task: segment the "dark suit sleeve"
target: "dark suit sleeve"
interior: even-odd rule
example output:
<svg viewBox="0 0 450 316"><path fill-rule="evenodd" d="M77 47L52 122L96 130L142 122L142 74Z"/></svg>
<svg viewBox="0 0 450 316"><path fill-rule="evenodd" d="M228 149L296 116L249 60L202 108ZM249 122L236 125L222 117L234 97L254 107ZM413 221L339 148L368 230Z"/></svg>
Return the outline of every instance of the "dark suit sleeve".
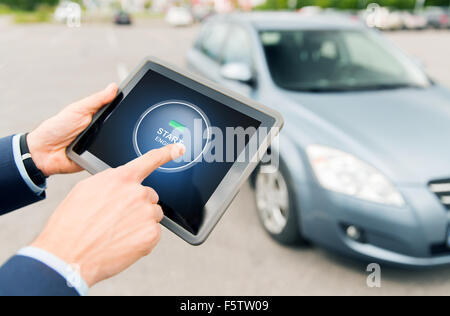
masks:
<svg viewBox="0 0 450 316"><path fill-rule="evenodd" d="M64 277L40 261L24 256L17 255L12 258L0 268L0 296L78 296L78 292L74 289L68 286ZM4 214L42 200L46 197L44 192L41 196L36 195L28 186L23 179L17 167L14 159L12 141L12 136L0 139L0 215Z"/></svg>
<svg viewBox="0 0 450 316"><path fill-rule="evenodd" d="M12 136L4 138L0 139L0 215L3 215L12 211L42 200L45 199L45 193L38 197L27 185L20 174L14 160L12 141Z"/></svg>
<svg viewBox="0 0 450 316"><path fill-rule="evenodd" d="M34 259L28 257L17 255L10 259L5 265L0 268L0 296L79 296L77 291L73 288L68 286L66 280L55 271L44 264Z"/></svg>

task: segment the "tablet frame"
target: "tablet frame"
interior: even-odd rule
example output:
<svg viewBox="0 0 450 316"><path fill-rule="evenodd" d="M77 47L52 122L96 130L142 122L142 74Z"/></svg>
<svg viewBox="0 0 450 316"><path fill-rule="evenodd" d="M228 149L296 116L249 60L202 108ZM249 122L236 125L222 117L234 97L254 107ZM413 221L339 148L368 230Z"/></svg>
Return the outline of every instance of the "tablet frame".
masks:
<svg viewBox="0 0 450 316"><path fill-rule="evenodd" d="M204 209L205 215L205 222L196 236L166 216L162 219L161 224L190 244L197 245L204 243L224 214L239 192L242 186L256 168L259 163L258 157L263 157L272 142L284 125L284 120L280 113L257 102L216 84L206 79L171 65L154 57L147 57L122 83L119 88L118 97L112 102L95 114L91 123L85 131L67 148L67 156L90 173L95 174L111 168L101 160L86 150L81 156L75 152L74 148L82 138L109 107L114 104L119 96L125 98L149 70L155 71L173 80L175 76L182 79L183 83L178 80L175 81L188 87L240 112L252 117L257 116L261 124L244 150L230 169L205 205ZM265 139L258 141L258 149L250 161L242 160L254 137L258 137L259 131L263 126L270 129ZM209 93L207 95L192 86L200 87ZM235 108L238 103L241 109ZM241 108L245 104L248 108ZM215 94L217 98L210 96ZM247 161L242 163L237 161Z"/></svg>

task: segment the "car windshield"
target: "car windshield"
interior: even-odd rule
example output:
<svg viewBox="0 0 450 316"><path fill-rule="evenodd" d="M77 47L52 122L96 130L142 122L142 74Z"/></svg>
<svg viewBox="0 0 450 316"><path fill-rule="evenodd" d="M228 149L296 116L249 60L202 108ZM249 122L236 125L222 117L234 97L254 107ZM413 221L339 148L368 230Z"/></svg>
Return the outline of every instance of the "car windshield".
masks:
<svg viewBox="0 0 450 316"><path fill-rule="evenodd" d="M425 73L413 62L375 33L371 31L360 30L284 30L282 31L261 31L260 35L270 72L274 81L279 87L290 90L315 92L390 89L405 87L425 87L431 84Z"/></svg>

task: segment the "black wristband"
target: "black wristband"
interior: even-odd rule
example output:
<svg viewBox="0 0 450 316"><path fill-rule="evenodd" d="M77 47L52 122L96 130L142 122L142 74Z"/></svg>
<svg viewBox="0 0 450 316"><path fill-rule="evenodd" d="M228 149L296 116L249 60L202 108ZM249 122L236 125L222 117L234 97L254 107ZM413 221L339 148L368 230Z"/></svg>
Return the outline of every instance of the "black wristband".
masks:
<svg viewBox="0 0 450 316"><path fill-rule="evenodd" d="M37 185L37 186L41 186L45 185L46 179L46 177L40 169L38 169L31 156L27 142L27 134L20 136L20 149L22 157L22 159L25 169L33 183Z"/></svg>

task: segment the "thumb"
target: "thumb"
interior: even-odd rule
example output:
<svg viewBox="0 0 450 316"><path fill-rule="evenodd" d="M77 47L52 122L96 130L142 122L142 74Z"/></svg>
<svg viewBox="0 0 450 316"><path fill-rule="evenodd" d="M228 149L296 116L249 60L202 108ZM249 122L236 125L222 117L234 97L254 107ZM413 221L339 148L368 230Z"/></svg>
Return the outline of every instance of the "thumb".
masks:
<svg viewBox="0 0 450 316"><path fill-rule="evenodd" d="M184 155L186 151L186 147L181 143L169 145L158 149L153 150L138 158L133 161L129 162L125 167L129 174L133 175L140 184L143 181L154 171L165 164Z"/></svg>

